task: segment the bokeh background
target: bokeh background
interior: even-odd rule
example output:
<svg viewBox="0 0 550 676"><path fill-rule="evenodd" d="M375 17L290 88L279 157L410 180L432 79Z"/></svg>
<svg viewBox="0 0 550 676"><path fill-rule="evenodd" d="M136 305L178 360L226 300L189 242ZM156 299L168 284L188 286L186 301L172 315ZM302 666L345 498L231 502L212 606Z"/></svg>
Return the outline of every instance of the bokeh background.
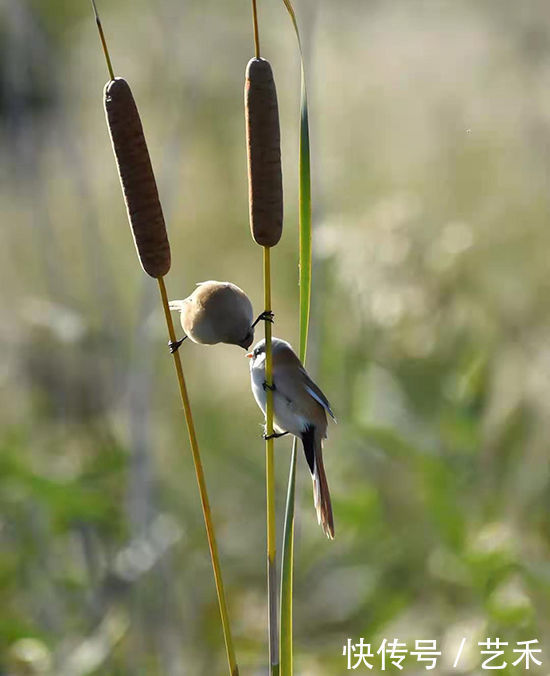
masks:
<svg viewBox="0 0 550 676"><path fill-rule="evenodd" d="M435 674L482 674L479 642L491 636L510 643L537 638L543 647L541 674L550 672L550 321L550 16L546 0L341 0L295 0L305 45L310 94L314 199L314 283L309 368L332 402L340 424L331 427L325 458L335 507L337 540L328 543L315 522L309 474L300 455L295 587L295 660L299 676L336 676L347 672L342 646L363 637L376 650L382 639L437 639L442 654ZM102 90L107 73L88 1L1 0L0 9L0 84L2 244L0 250L0 670L2 674L195 676L225 673L223 642L196 486L156 284L140 270L132 244L102 110ZM249 238L242 96L244 68L252 53L250 3L244 0L99 0L116 72L130 81L141 112L169 228L174 263L166 283L171 298L186 297L198 280L229 279L247 290L261 312L261 253ZM248 362L237 347L205 348L187 343L181 348L204 458L242 674L266 674L265 519L264 455L259 414L249 389ZM262 50L274 67L280 100L286 216L284 237L273 254L276 334L297 343L297 156L299 64L292 28L282 2L260 0ZM290 441L277 441L278 519L282 522ZM408 657L404 673L423 674L425 666ZM459 666L452 667L462 637L468 639Z"/></svg>

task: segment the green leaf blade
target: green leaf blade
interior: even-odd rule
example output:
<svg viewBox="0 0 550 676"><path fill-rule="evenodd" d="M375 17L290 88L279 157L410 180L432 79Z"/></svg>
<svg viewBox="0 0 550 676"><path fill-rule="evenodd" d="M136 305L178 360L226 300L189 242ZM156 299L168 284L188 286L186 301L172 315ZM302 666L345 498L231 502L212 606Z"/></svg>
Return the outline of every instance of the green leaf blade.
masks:
<svg viewBox="0 0 550 676"><path fill-rule="evenodd" d="M298 42L301 64L300 140L299 145L299 354L301 361L305 364L309 326L312 279L312 230L311 183L309 122L307 94L303 54L296 16L290 0L283 0L292 21ZM294 548L295 490L297 447L297 439L293 440L286 503L281 575L280 616L280 676L293 676L293 582Z"/></svg>

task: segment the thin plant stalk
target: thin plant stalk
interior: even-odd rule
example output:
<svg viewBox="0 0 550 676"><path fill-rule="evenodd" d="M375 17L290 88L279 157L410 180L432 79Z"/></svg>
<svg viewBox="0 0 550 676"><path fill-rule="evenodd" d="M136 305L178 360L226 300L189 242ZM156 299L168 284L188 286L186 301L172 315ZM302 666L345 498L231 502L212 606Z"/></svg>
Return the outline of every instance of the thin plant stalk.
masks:
<svg viewBox="0 0 550 676"><path fill-rule="evenodd" d="M260 57L260 46L259 35L258 22L257 7L256 0L252 0L252 8L253 24L254 38L255 52L255 56L258 60Z"/></svg>
<svg viewBox="0 0 550 676"><path fill-rule="evenodd" d="M294 550L295 504L295 486L297 451L297 439L293 438L285 511L285 516L282 551L280 613L280 676L291 676L293 672L293 587L294 578L293 573Z"/></svg>
<svg viewBox="0 0 550 676"><path fill-rule="evenodd" d="M277 208L271 215L275 218L264 219L265 213L258 219L256 198L265 201L265 194L257 192L258 181L266 181L265 152L259 155L255 150L257 142L265 144L266 139L264 135L259 142L257 122L259 115L266 115L266 102L273 105L277 113L275 86L272 79L272 88L269 92L270 98L266 99L265 91L258 100L258 66L260 62L260 45L257 6L256 0L252 0L252 11L255 57L256 63L251 68L252 60L247 68L247 76L250 88L245 87L245 103L247 126L247 141L249 148L250 222L254 240L263 247L264 312L272 312L270 247L275 245L280 238L282 226L282 187L279 164L279 180L272 164L267 174L273 196L280 206L280 222L277 218L278 214ZM275 676L279 674L279 632L277 591L275 490L273 427L273 392L272 327L270 322L265 322L265 374L266 396L266 503L267 559L268 623L269 653L269 675ZM274 118L272 109L267 117L269 122L266 128L271 135L270 140L279 146L279 131L278 112ZM261 70L272 78L270 64L261 60ZM248 107L253 98L254 107ZM264 116L263 123L267 123Z"/></svg>
<svg viewBox="0 0 550 676"><path fill-rule="evenodd" d="M97 27L105 58L110 78L114 81L115 77L114 72L111 60L104 33L101 21L99 17L95 0L91 0L95 18Z"/></svg>
<svg viewBox="0 0 550 676"><path fill-rule="evenodd" d="M231 676L238 676L239 672L236 660L229 620L218 550L212 519L206 484L196 432L179 351L174 351L173 356L188 433L199 491L214 575L229 669ZM177 338L169 306L168 297L163 277L157 279L169 336L171 342L176 342Z"/></svg>
<svg viewBox="0 0 550 676"><path fill-rule="evenodd" d="M230 676L238 676L239 672L235 655L230 627L217 545L215 537L205 478L190 403L179 353L175 351L173 355L192 454L198 486L215 581ZM162 223L162 229L168 252L163 250L159 265L163 267L164 272L152 274L150 253L158 254L158 251L150 251L151 247L157 247L159 239L149 237L141 240L135 239L139 257L146 272L157 279L159 289L170 341L175 342L176 336L164 280L164 275L170 266L169 248L165 232L164 221L159 202L158 209ZM115 76L101 22L97 10L95 0L91 1L111 81L114 84ZM137 223L138 214L134 214L127 204L131 225L135 237L137 225L143 230L143 223ZM141 131L141 125L137 111L134 106L134 112ZM160 225L156 222L149 227L158 229ZM157 259L153 256L153 260L157 266ZM154 175L150 175L154 185ZM126 179L135 180L134 176ZM114 133L113 126L110 131ZM149 159L147 153L147 164Z"/></svg>
<svg viewBox="0 0 550 676"><path fill-rule="evenodd" d="M267 564L269 643L270 675L279 675L279 655L277 605L276 556L275 484L274 471L274 455L273 438L267 438L266 443L266 488L267 510ZM265 323L266 365L265 369L266 391L266 436L270 437L273 433L273 394L272 390L273 380L272 355L272 329L270 321ZM270 248L266 246L263 249L264 282L264 306L266 311L271 311L271 277Z"/></svg>
<svg viewBox="0 0 550 676"><path fill-rule="evenodd" d="M299 165L299 355L304 366L306 358L310 310L312 266L312 239L310 151L308 106L303 51L296 16L290 0L283 0L292 21L298 42L301 61L301 93L300 116ZM281 573L280 644L280 676L293 676L293 578L294 556L295 498L296 463L297 459L297 440L295 437L292 447L285 512Z"/></svg>

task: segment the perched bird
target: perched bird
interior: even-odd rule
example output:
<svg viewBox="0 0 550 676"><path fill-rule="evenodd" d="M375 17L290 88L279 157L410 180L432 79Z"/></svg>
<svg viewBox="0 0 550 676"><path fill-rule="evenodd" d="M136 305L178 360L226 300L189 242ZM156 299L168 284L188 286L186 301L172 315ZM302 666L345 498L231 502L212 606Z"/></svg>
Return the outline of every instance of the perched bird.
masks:
<svg viewBox="0 0 550 676"><path fill-rule="evenodd" d="M330 404L324 394L311 379L289 343L273 337L272 345L273 383L271 387L273 392L274 438L290 433L301 440L313 481L314 502L319 522L328 538L334 539L334 525L330 494L322 458L322 442L327 436L327 412L335 420ZM257 403L265 414L266 409L265 350L265 340L260 340L246 356L251 359L250 366L252 390Z"/></svg>
<svg viewBox="0 0 550 676"><path fill-rule="evenodd" d="M169 306L171 310L179 311L181 324L186 334L181 340L169 343L170 351L175 352L187 336L195 343L212 345L220 342L239 345L247 350L253 342L255 325L261 320L273 322L273 313L263 311L254 322L252 303L243 290L229 282L209 281L198 283L194 292L186 299L170 301Z"/></svg>

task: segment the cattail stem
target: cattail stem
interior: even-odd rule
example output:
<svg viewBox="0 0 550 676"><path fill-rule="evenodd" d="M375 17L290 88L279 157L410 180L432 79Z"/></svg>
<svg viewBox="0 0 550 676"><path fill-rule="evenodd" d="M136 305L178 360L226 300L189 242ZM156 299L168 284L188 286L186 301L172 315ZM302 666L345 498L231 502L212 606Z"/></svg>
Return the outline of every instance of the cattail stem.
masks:
<svg viewBox="0 0 550 676"><path fill-rule="evenodd" d="M253 27L254 33L255 54L255 58L258 59L260 58L260 48L259 33L258 24L257 5L256 0L252 0Z"/></svg>
<svg viewBox="0 0 550 676"><path fill-rule="evenodd" d="M266 443L266 487L267 509L267 569L269 646L270 672L272 676L279 673L279 649L277 607L276 547L275 490L273 438L267 438ZM273 382L272 355L272 329L270 321L265 323L266 363L265 372L266 386L266 436L273 435L273 393L271 389ZM270 248L264 245L263 250L264 284L264 306L266 311L271 311L271 281Z"/></svg>
<svg viewBox="0 0 550 676"><path fill-rule="evenodd" d="M99 16L96 5L95 0L91 0L96 22L105 57L109 73L111 80L115 79L114 71L112 65L109 52L104 34L102 25Z"/></svg>
<svg viewBox="0 0 550 676"><path fill-rule="evenodd" d="M275 246L281 237L283 221L283 203L279 123L276 90L271 67L268 61L260 58L260 49L256 0L252 0L255 56L247 65L245 83L245 111L249 180L249 202L251 231L253 238L263 249L264 311L271 312L271 280L270 247ZM266 446L267 585L268 595L269 671L270 676L279 676L279 634L276 569L276 533L274 455L273 440L273 398L272 328L270 322L265 322Z"/></svg>
<svg viewBox="0 0 550 676"><path fill-rule="evenodd" d="M139 258L145 272L157 280L169 335L171 343L176 342L176 336L163 275L170 269L170 250L156 184L138 111L128 84L121 78L115 78L107 45L95 1L91 1L111 81L105 87L105 108L129 217ZM175 351L173 355L188 432L205 524L219 606L230 676L238 676L239 672L234 651L217 545L215 537L205 478L190 403L179 353Z"/></svg>
<svg viewBox="0 0 550 676"><path fill-rule="evenodd" d="M175 351L173 355L186 422L200 496L216 587L230 674L234 676L239 675L231 633L217 546L203 468L188 394L179 352ZM158 283L170 341L175 342L176 336L164 280L161 276Z"/></svg>

